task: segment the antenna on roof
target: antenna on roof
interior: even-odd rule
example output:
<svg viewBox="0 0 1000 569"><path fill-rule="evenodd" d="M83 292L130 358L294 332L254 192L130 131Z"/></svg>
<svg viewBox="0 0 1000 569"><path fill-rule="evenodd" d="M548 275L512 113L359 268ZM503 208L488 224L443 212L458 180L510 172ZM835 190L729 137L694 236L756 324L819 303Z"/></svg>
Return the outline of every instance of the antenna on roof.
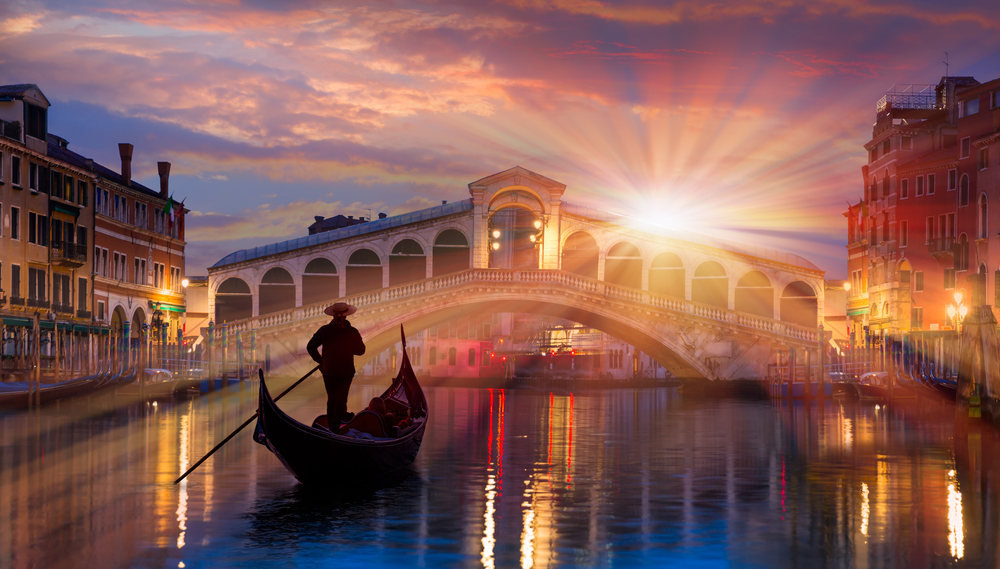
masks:
<svg viewBox="0 0 1000 569"><path fill-rule="evenodd" d="M944 52L945 57L945 61L943 62L946 67L946 76L945 74L946 82L949 76L949 54L948 52Z"/></svg>

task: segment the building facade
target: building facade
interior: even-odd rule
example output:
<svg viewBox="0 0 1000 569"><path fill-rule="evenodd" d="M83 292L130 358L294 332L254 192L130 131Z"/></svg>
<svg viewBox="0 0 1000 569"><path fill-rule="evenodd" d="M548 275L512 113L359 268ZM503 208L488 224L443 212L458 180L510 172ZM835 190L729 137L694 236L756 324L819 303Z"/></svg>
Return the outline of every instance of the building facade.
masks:
<svg viewBox="0 0 1000 569"><path fill-rule="evenodd" d="M848 208L848 329L858 341L897 333L956 329L962 315L962 306L987 304L997 306L1000 295L997 276L1000 269L1000 241L989 251L990 234L1000 235L1000 211L989 212L989 203L1000 199L998 138L1000 134L1000 78L983 84L971 77L945 77L936 85L895 86L879 101L872 139L865 145L869 161L862 169L864 198Z"/></svg>

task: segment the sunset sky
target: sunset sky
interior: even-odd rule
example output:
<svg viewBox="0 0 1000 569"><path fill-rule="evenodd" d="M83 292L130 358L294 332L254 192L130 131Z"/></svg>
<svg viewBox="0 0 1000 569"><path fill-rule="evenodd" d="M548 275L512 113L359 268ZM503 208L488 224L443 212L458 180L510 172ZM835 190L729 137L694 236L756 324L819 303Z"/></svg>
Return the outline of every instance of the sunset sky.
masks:
<svg viewBox="0 0 1000 569"><path fill-rule="evenodd" d="M568 185L564 199L648 221L801 254L838 279L846 276L844 209L863 192L860 172L879 97L896 83L937 83L945 71L944 52L949 52L950 73L988 80L1000 76L1000 13L995 0L941 1L778 0L757 2L532 0L389 2L82 0L60 2L16 1L0 3L0 83L37 83L51 102L49 130L70 140L70 149L118 169L118 142L133 142L135 178L156 188L156 160L172 162L171 188L189 209L187 275L198 275L231 251L304 235L314 215L397 214L468 197L467 183L518 164Z"/></svg>

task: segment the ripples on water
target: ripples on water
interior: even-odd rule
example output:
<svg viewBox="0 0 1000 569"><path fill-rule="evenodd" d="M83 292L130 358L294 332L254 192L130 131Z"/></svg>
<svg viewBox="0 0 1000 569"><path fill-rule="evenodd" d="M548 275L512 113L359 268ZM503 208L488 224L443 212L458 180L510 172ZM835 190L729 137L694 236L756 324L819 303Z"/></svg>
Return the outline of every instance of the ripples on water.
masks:
<svg viewBox="0 0 1000 569"><path fill-rule="evenodd" d="M992 566L997 563L999 438L993 428L956 419L954 407L878 406L832 401L823 408L761 401L693 400L668 389L562 393L519 390L427 389L431 419L414 467L364 488L309 488L299 485L266 449L252 442L249 427L179 485L171 482L256 410L256 385L219 394L150 405L108 398L0 415L0 567L229 567L282 566L379 567L420 566L545 568L550 566L805 567L887 567ZM279 405L305 423L324 410L325 396L319 383L292 391ZM358 409L380 389L355 384L349 408Z"/></svg>

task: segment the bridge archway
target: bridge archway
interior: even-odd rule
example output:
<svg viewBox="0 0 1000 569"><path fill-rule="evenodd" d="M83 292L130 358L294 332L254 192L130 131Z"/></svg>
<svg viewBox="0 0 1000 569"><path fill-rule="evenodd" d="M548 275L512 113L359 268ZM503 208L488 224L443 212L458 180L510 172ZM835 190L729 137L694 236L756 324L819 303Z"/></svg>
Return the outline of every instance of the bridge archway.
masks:
<svg viewBox="0 0 1000 569"><path fill-rule="evenodd" d="M736 284L734 310L768 318L774 318L774 290L769 279L763 272L753 270L748 272L741 277Z"/></svg>
<svg viewBox="0 0 1000 569"><path fill-rule="evenodd" d="M362 248L353 252L349 258L346 272L347 284L346 282L347 296L381 289L383 282L383 268L379 257L373 250Z"/></svg>
<svg viewBox="0 0 1000 569"><path fill-rule="evenodd" d="M302 305L308 305L321 302L327 302L339 297L339 278L336 267L333 262L328 259L320 257L311 260L305 267L302 278Z"/></svg>
<svg viewBox="0 0 1000 569"><path fill-rule="evenodd" d="M568 236L562 247L562 269L569 272L593 279L598 279L599 249L596 241L592 235L585 231L577 231Z"/></svg>
<svg viewBox="0 0 1000 569"><path fill-rule="evenodd" d="M433 272L434 277L469 269L471 265L471 250L467 236L457 229L444 229L435 239L432 254Z"/></svg>
<svg viewBox="0 0 1000 569"><path fill-rule="evenodd" d="M654 258L649 269L649 292L668 295L678 298L685 298L685 270L680 256L672 252L662 252Z"/></svg>
<svg viewBox="0 0 1000 569"><path fill-rule="evenodd" d="M722 265L716 261L703 261L695 270L692 280L692 301L728 309L728 277Z"/></svg>
<svg viewBox="0 0 1000 569"><path fill-rule="evenodd" d="M541 241L543 222L542 215L534 208L519 202L514 202L497 208L490 216L487 225L489 236L489 266L493 268L514 269L537 269L540 265L539 248Z"/></svg>
<svg viewBox="0 0 1000 569"><path fill-rule="evenodd" d="M282 267L273 267L263 275L259 289L259 314L267 314L295 307L295 283L289 271Z"/></svg>
<svg viewBox="0 0 1000 569"><path fill-rule="evenodd" d="M642 256L638 247L630 242L625 241L614 244L609 250L605 262L604 281L612 284L639 289L642 285Z"/></svg>
<svg viewBox="0 0 1000 569"><path fill-rule="evenodd" d="M423 248L414 239L406 238L396 243L390 254L389 261L389 285L394 286L424 279L426 278L426 258Z"/></svg>
<svg viewBox="0 0 1000 569"><path fill-rule="evenodd" d="M243 279L236 277L230 277L221 283L215 295L215 322L234 321L252 317L253 308L253 297L250 287Z"/></svg>
<svg viewBox="0 0 1000 569"><path fill-rule="evenodd" d="M818 300L815 290L807 283L803 281L794 281L786 285L782 293L780 312L780 320L791 323L812 328L816 327L818 323Z"/></svg>

